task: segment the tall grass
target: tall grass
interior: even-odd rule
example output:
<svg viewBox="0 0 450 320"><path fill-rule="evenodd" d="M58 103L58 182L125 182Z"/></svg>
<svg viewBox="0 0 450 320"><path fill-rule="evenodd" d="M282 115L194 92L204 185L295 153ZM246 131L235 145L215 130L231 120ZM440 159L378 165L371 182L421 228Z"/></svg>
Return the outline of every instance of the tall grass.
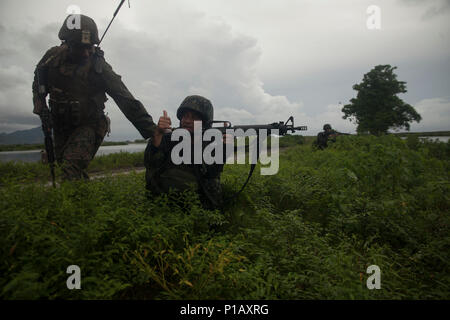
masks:
<svg viewBox="0 0 450 320"><path fill-rule="evenodd" d="M272 176L260 176L258 167L249 184L236 202L228 204L223 212L203 210L196 196L190 192L146 198L143 173L84 182L64 183L57 189L43 187L37 184L19 184L13 179L4 179L1 189L0 214L0 298L5 299L323 299L449 299L450 286L449 189L449 169L448 144L425 142L416 145L392 136L376 137L345 136L323 151L314 151L310 145L296 145L281 153L279 174ZM222 179L227 196L237 191L246 178L248 165L226 165ZM81 268L81 290L68 290L66 286L66 268L73 263ZM374 264L381 268L381 290L368 290L366 268Z"/></svg>

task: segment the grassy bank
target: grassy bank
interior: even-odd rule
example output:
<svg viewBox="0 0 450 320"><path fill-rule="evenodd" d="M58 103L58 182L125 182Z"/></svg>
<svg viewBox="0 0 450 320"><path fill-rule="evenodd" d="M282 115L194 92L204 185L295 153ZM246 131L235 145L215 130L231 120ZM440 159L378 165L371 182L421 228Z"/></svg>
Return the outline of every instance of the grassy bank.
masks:
<svg viewBox="0 0 450 320"><path fill-rule="evenodd" d="M17 182L23 183L28 182L47 182L51 180L50 172L48 165L40 163L4 162L0 162L0 184L7 179L13 179ZM96 156L90 164L87 171L90 174L110 172L115 170L139 168L144 167L144 152L130 153L124 152L123 152L100 156ZM290 147L298 145L302 145L308 140L301 136L292 136L288 135L280 138L279 145L282 148ZM56 171L57 178L61 176L61 172L57 166ZM245 144L248 146L248 139ZM269 140L268 146L270 146L270 138Z"/></svg>
<svg viewBox="0 0 450 320"><path fill-rule="evenodd" d="M0 152L11 151L22 151L37 150L41 150L45 149L45 148L44 144L14 144L10 145L0 145Z"/></svg>
<svg viewBox="0 0 450 320"><path fill-rule="evenodd" d="M408 132L398 133L394 133L394 135L403 136L450 136L450 131L434 131L430 132Z"/></svg>
<svg viewBox="0 0 450 320"><path fill-rule="evenodd" d="M48 165L40 163L8 162L0 162L0 185L4 184L7 181L14 181L17 183L22 183L37 182L46 183L51 180L50 170ZM124 152L123 152L100 156L96 156L90 164L87 170L88 174L93 174L101 172L104 173L122 169L127 169L140 168L144 166L144 152L130 153ZM61 176L61 169L56 165L55 174L58 181Z"/></svg>
<svg viewBox="0 0 450 320"><path fill-rule="evenodd" d="M13 144L11 145L0 145L0 152L9 151L20 151L39 150L44 150L45 148L44 144ZM134 142L132 141L103 141L103 142L101 146L110 146L123 145L127 145L131 143L146 143L146 141L144 140L135 140Z"/></svg>
<svg viewBox="0 0 450 320"><path fill-rule="evenodd" d="M19 185L10 179L4 179L0 204L0 273L0 298L5 299L61 298L66 299L250 299L449 299L450 285L449 214L449 144L404 141L393 136L379 137L343 137L325 151L313 151L310 145L297 145L281 153L279 173L273 176L260 176L259 165L248 186L238 200L226 208L223 213L203 210L192 193L176 197L181 206L171 201L172 195L146 199L143 173L86 182L66 183L59 188L44 188L37 184ZM244 183L248 165L226 165L222 179L225 191L229 196ZM80 266L82 290L68 290L66 268L73 264ZM381 290L366 289L367 267L374 264L381 268Z"/></svg>

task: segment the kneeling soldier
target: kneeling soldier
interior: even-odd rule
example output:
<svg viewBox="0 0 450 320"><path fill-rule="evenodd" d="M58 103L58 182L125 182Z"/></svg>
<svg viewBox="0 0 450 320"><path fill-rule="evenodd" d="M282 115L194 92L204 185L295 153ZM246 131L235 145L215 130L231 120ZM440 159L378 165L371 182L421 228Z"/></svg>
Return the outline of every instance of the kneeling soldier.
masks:
<svg viewBox="0 0 450 320"><path fill-rule="evenodd" d="M171 150L177 142L171 141L171 121L165 110L163 115L159 120L157 129L148 143L145 153L146 179L146 187L152 194L157 195L169 192L170 189L181 192L188 189L192 189L198 193L204 207L210 209L220 208L223 204L222 193L222 188L220 182L220 176L223 170L223 164L215 164L208 165L204 163L198 164L194 164L194 160L189 164L173 164L171 157ZM194 121L201 121L204 129L210 128L213 117L213 106L209 100L201 96L187 96L177 110L177 117L180 121L180 127L189 131L192 137L194 130ZM226 143L230 142L231 137L225 134L222 140ZM191 151L192 161L195 155ZM194 143L193 138L190 142Z"/></svg>

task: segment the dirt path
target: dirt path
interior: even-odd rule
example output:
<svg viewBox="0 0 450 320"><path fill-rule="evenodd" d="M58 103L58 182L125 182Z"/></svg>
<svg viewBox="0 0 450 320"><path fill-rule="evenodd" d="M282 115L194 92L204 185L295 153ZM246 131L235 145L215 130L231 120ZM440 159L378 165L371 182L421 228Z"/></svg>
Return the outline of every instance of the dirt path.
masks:
<svg viewBox="0 0 450 320"><path fill-rule="evenodd" d="M138 173L144 172L145 171L145 167L131 167L129 168L125 168L107 171L101 171L90 173L89 172L89 176L90 180L94 180L112 176L125 175L129 174L133 172ZM47 187L52 186L52 183L53 182L49 181L43 186ZM56 185L56 186L60 186L57 180Z"/></svg>
<svg viewBox="0 0 450 320"><path fill-rule="evenodd" d="M116 169L109 171L99 171L89 174L91 180L92 179L97 179L109 176L114 176L128 174L132 172L140 173L145 171L145 167L131 167L129 168Z"/></svg>

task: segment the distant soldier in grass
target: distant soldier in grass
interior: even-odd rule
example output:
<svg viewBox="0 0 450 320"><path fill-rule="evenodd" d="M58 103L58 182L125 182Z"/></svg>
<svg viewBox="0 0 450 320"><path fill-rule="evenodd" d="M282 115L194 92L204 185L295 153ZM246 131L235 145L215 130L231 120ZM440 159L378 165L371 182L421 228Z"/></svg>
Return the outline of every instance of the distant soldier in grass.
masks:
<svg viewBox="0 0 450 320"><path fill-rule="evenodd" d="M222 205L222 189L220 181L220 176L223 169L223 164L193 164L194 152L191 152L192 159L191 164L174 164L171 159L171 151L174 145L178 143L177 141L171 141L171 120L165 110L163 116L159 118L158 127L153 136L149 141L145 152L146 180L146 187L152 194L157 195L169 192L170 189L180 192L190 189L198 192L201 200L205 208L211 209L220 208ZM177 117L180 121L180 127L188 130L193 136L194 126L194 121L202 121L202 128L209 128L213 119L213 107L209 99L195 95L186 97L177 110ZM223 141L227 143L231 142L232 137L224 134Z"/></svg>
<svg viewBox="0 0 450 320"><path fill-rule="evenodd" d="M323 127L324 132L320 132L317 136L317 140L315 141L315 145L318 149L322 150L326 148L327 148L328 144L329 141L334 142L336 141L336 137L342 133L336 132L338 131L333 130L330 124L325 124Z"/></svg>
<svg viewBox="0 0 450 320"><path fill-rule="evenodd" d="M62 41L62 45L53 47L47 51L36 67L34 80L32 88L33 92L34 113L41 116L50 112L49 121L52 123L55 155L57 162L61 165L63 173L63 180L88 178L86 171L88 165L95 155L109 129L109 121L104 112L106 97L106 93L113 98L120 109L145 139L152 136L156 127L151 116L147 112L142 103L134 98L122 81L120 76L115 73L110 65L105 61L103 53L98 46L99 42L97 26L92 18L82 15L71 15L66 18L58 36ZM71 25L68 20L75 17L80 21L79 27ZM46 99L49 94L49 109L47 109Z"/></svg>

